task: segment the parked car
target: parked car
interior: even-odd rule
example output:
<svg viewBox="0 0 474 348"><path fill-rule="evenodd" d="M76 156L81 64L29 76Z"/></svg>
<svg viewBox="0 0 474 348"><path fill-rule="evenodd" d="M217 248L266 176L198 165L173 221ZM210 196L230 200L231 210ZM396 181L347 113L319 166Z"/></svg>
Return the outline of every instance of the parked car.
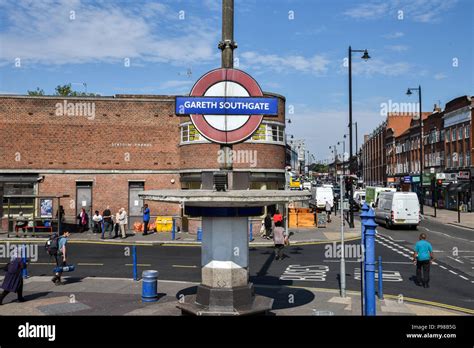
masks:
<svg viewBox="0 0 474 348"><path fill-rule="evenodd" d="M365 202L365 191L356 191L354 194L354 201L356 206L360 209Z"/></svg>
<svg viewBox="0 0 474 348"><path fill-rule="evenodd" d="M388 229L398 226L408 226L413 229L416 229L420 221L420 204L416 193L412 192L381 192L378 196L375 206L375 221L380 224L384 224Z"/></svg>

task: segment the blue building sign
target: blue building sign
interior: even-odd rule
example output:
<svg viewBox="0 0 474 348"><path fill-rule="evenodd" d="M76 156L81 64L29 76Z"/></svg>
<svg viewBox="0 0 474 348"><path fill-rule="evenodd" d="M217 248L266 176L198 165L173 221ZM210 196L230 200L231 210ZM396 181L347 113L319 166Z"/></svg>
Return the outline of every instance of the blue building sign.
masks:
<svg viewBox="0 0 474 348"><path fill-rule="evenodd" d="M175 111L177 115L187 115L191 114L206 115L278 115L278 99L271 97L176 97L175 106Z"/></svg>
<svg viewBox="0 0 474 348"><path fill-rule="evenodd" d="M411 176L407 176L403 177L403 182L406 183L411 183L412 181L412 180Z"/></svg>

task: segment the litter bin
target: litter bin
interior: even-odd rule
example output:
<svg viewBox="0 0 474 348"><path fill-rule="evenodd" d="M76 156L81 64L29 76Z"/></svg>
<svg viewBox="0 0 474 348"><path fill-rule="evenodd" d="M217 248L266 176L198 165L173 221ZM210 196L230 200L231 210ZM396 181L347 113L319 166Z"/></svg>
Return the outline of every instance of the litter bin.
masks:
<svg viewBox="0 0 474 348"><path fill-rule="evenodd" d="M157 289L157 283L159 272L155 270L147 270L142 272L142 302L155 302L158 300Z"/></svg>

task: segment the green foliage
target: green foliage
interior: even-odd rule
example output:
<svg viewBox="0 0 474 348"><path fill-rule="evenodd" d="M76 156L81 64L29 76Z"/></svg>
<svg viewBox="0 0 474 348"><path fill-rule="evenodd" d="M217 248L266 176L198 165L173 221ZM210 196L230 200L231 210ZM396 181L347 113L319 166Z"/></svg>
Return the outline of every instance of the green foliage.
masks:
<svg viewBox="0 0 474 348"><path fill-rule="evenodd" d="M37 90L30 91L32 90L29 90L27 91L28 95L33 96L43 96L45 95L44 90L39 88L38 86L36 89Z"/></svg>

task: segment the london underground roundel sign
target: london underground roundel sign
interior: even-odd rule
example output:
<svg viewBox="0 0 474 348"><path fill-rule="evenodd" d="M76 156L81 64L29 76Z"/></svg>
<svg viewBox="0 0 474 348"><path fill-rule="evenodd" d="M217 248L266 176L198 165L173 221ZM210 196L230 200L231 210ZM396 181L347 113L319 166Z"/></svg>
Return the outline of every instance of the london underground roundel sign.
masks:
<svg viewBox="0 0 474 348"><path fill-rule="evenodd" d="M176 115L189 115L196 129L206 138L213 142L224 144L230 144L244 141L254 133L260 125L264 115L278 115L278 99L264 97L261 89L257 82L248 74L240 70L220 68L211 71L202 76L195 84L192 89L189 97L176 97Z"/></svg>

